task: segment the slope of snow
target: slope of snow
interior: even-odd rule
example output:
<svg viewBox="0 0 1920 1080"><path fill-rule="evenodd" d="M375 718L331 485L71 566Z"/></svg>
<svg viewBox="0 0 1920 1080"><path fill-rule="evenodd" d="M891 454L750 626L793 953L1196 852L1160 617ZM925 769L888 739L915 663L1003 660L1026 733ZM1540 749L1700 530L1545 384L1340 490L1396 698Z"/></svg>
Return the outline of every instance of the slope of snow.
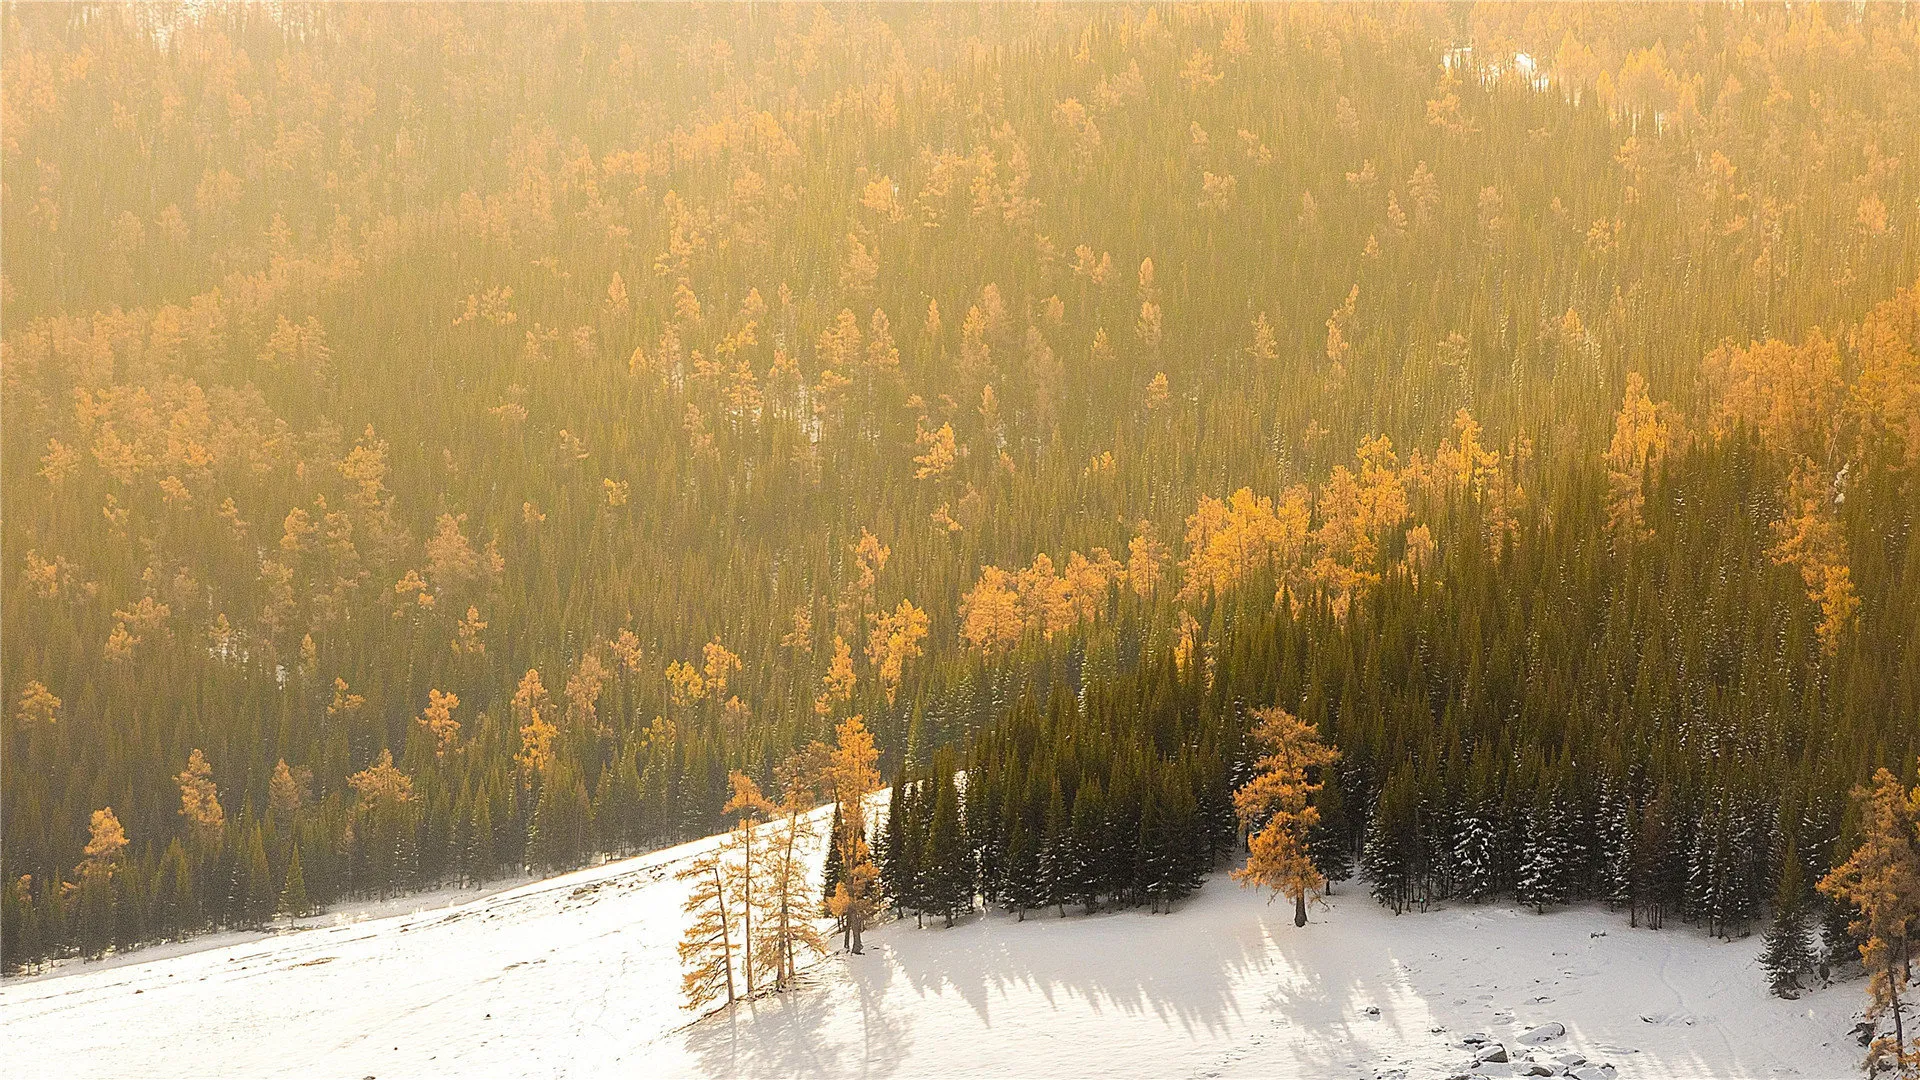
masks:
<svg viewBox="0 0 1920 1080"><path fill-rule="evenodd" d="M980 916L949 929L892 924L868 935L866 955L827 960L816 991L754 1001L700 1022L656 1052L657 1074L700 1076L868 1076L1419 1077L1523 1075L1527 1053L1559 1075L1577 1058L1592 1078L1793 1077L1845 1078L1859 1075L1860 1047L1847 1036L1864 991L1857 981L1789 1002L1766 995L1757 937L1725 944L1688 929L1630 930L1621 916L1592 908L1538 914L1508 907L1464 907L1396 917L1362 895L1339 895L1297 930L1287 903L1270 905L1219 875L1172 916L1130 911L1082 918ZM1474 1065L1473 1035L1504 1043L1512 1062ZM1553 1022L1566 1032L1531 1046L1519 1036Z"/></svg>
<svg viewBox="0 0 1920 1080"><path fill-rule="evenodd" d="M0 984L0 1055L10 1074L82 1077L261 1077L546 1076L628 1072L661 1040L696 1017L680 1009L678 944L688 888L672 872L720 838L710 838L480 897L455 906L249 938L176 956L146 949L118 958L118 965L67 965L51 975ZM822 847L816 842L808 854L817 869Z"/></svg>
<svg viewBox="0 0 1920 1080"><path fill-rule="evenodd" d="M1473 1067L1484 1076L1518 1075L1527 1052L1559 1073L1576 1056L1593 1077L1854 1077L1860 1050L1846 1034L1864 995L1856 982L1790 1002L1767 997L1756 961L1759 937L1725 945L1689 930L1633 931L1614 914L1582 908L1542 916L1505 907L1466 907L1396 918L1360 895L1340 895L1304 929L1293 928L1289 911L1218 877L1173 915L973 916L950 929L891 923L868 934L866 955L822 961L798 991L749 1001L696 1022L679 1005L676 953L685 888L671 874L711 839L492 894L448 908L289 932L181 955L131 954L117 967L86 965L0 986L0 1054L15 1075L140 1076L875 1076L1427 1077L1469 1072L1472 1032L1504 1043L1514 1062ZM1555 1021L1567 1032L1536 1047L1518 1041L1526 1029Z"/></svg>

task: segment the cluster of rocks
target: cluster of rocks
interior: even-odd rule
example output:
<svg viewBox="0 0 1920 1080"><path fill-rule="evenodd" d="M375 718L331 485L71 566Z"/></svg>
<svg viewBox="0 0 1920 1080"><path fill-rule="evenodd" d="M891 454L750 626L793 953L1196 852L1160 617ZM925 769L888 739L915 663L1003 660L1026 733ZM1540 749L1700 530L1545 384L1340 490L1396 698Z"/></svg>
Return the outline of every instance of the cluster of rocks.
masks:
<svg viewBox="0 0 1920 1080"><path fill-rule="evenodd" d="M1573 1080L1614 1080L1617 1071L1611 1064L1591 1062L1577 1050L1553 1045L1566 1036L1566 1028L1556 1021L1533 1027L1516 1038L1513 1047L1480 1031L1464 1035L1456 1045L1472 1054L1472 1062L1467 1068L1453 1075L1449 1080L1493 1080L1500 1077L1564 1077Z"/></svg>

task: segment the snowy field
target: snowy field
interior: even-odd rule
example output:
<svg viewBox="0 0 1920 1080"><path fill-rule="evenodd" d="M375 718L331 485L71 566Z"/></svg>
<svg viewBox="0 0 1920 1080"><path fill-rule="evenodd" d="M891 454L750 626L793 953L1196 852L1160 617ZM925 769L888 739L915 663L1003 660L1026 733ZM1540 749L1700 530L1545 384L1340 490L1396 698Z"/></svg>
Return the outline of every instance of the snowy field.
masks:
<svg viewBox="0 0 1920 1080"><path fill-rule="evenodd" d="M1082 918L975 916L950 929L891 923L867 935L867 955L824 960L796 993L763 998L697 1021L679 1008L676 944L684 889L671 872L708 840L430 909L222 942L186 954L134 953L113 966L77 965L0 986L0 1057L9 1075L82 1077L833 1076L1443 1077L1458 1074L1643 1078L1856 1077L1860 1049L1848 1034L1865 993L1856 981L1790 1003L1766 996L1756 959L1760 938L1721 944L1691 930L1635 931L1607 911L1578 909L1541 916L1507 907L1464 907L1396 918L1357 893L1339 896L1304 929L1293 928L1289 911L1217 877L1172 916L1133 911ZM1528 1029L1555 1023L1565 1033L1526 1043ZM1510 1061L1473 1064L1499 1041Z"/></svg>

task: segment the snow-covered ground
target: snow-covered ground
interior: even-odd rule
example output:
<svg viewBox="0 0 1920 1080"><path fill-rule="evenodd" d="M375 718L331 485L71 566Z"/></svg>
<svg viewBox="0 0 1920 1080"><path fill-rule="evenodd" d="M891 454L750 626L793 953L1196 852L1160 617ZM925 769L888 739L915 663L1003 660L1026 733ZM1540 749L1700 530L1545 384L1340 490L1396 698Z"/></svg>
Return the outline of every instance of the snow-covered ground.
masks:
<svg viewBox="0 0 1920 1080"><path fill-rule="evenodd" d="M435 909L303 929L182 954L134 953L115 966L81 965L0 986L0 1055L10 1074L78 1077L763 1076L1333 1077L1522 1075L1529 1057L1553 1072L1636 1078L1856 1076L1860 1049L1848 1035L1864 991L1852 982L1789 1003L1765 995L1756 937L1727 945L1690 930L1631 931L1620 916L1586 908L1539 915L1506 907L1464 907L1396 918L1355 892L1339 896L1303 930L1291 926L1291 911L1218 877L1171 916L1135 911L1066 918L977 915L950 929L891 923L868 934L866 955L823 960L798 991L743 1003L698 1021L679 1007L676 945L685 890L671 871L712 841L702 841ZM1510 1062L1473 1065L1475 1034L1504 1043ZM1534 1046L1519 1039L1529 1028L1557 1022L1566 1033Z"/></svg>

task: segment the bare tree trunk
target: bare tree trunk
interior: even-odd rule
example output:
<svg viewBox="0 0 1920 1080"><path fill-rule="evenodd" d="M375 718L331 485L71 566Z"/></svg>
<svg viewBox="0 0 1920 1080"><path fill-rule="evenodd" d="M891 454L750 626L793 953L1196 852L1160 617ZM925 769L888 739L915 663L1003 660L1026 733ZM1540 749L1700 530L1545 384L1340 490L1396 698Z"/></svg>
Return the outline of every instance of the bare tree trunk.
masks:
<svg viewBox="0 0 1920 1080"><path fill-rule="evenodd" d="M1907 1053L1899 991L1903 979L1908 953L1908 937L1904 933L1900 939L1899 953L1893 958L1888 970L1889 997L1893 1013L1895 1042L1894 1046L1896 1063L1902 1061Z"/></svg>
<svg viewBox="0 0 1920 1080"><path fill-rule="evenodd" d="M743 843L743 967L747 994L752 995L755 989L753 954L752 920L753 904L753 826L750 818L745 824Z"/></svg>
<svg viewBox="0 0 1920 1080"><path fill-rule="evenodd" d="M1294 924L1298 927L1304 927L1308 921L1304 889L1295 895L1295 905Z"/></svg>
<svg viewBox="0 0 1920 1080"><path fill-rule="evenodd" d="M735 995L729 921L727 915L724 887L720 876L719 865L717 859L712 869L716 890L716 898L721 918L721 934L727 981L727 996L729 1004L734 1003Z"/></svg>

